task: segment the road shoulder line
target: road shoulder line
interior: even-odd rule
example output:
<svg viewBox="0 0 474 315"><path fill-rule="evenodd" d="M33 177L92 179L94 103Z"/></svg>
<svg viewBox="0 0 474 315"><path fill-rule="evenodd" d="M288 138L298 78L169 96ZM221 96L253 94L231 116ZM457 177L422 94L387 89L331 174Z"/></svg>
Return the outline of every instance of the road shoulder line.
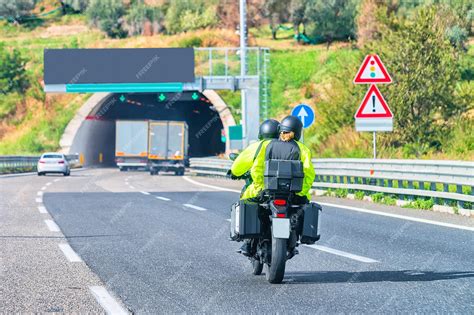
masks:
<svg viewBox="0 0 474 315"><path fill-rule="evenodd" d="M303 246L308 247L335 255L344 257L361 262L368 263L378 263L379 261L366 257L346 252L335 249L320 245L312 244L314 245L305 245Z"/></svg>

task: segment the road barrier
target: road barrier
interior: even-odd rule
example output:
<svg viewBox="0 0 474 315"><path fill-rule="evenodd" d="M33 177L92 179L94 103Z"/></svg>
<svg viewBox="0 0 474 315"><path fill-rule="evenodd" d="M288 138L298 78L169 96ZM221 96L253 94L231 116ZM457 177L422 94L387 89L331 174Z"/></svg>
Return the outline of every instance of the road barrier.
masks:
<svg viewBox="0 0 474 315"><path fill-rule="evenodd" d="M316 173L316 177L312 188L318 191L335 191L341 195L362 191L371 195L378 194L403 200L407 203L416 199L432 200L434 204L472 210L474 202L474 162L421 160L357 159L313 159L313 163ZM191 171L197 175L210 176L225 176L233 161L214 158L192 158L190 161Z"/></svg>
<svg viewBox="0 0 474 315"><path fill-rule="evenodd" d="M18 173L32 171L37 171L37 163L41 156L0 156L0 174ZM66 155L66 159L70 164L72 168L78 167L80 166L78 154L74 154L70 155Z"/></svg>

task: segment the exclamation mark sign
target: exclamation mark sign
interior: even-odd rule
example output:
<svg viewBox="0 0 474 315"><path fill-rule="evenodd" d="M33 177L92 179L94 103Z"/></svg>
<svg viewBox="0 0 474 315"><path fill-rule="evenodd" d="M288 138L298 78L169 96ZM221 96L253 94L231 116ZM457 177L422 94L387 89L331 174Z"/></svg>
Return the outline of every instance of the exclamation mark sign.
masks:
<svg viewBox="0 0 474 315"><path fill-rule="evenodd" d="M376 96L374 95L372 95L372 101L373 109L372 110L374 114L376 112L375 105Z"/></svg>

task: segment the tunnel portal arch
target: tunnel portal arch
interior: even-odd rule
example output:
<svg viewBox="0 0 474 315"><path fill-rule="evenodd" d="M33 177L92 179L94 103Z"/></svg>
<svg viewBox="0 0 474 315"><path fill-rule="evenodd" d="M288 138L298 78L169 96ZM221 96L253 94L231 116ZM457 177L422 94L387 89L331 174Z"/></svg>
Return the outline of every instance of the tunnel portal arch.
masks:
<svg viewBox="0 0 474 315"><path fill-rule="evenodd" d="M205 90L201 93L194 91L188 91L180 93L94 93L77 112L66 128L60 142L62 152L69 153L77 153L83 156L83 164L87 166L94 165L115 166L115 121L120 119L141 120L173 120L186 121L189 127L189 157L218 155L229 151L229 141L222 142L221 135L223 129L227 135L228 126L235 125L235 121L230 110L220 96L213 90ZM160 99L160 94L164 95L166 99Z"/></svg>

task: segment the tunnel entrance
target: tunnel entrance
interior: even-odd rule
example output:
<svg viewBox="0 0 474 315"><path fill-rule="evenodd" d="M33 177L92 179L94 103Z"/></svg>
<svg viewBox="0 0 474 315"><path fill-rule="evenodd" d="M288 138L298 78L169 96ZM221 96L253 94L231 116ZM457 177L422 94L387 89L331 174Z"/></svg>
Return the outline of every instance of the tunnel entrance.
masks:
<svg viewBox="0 0 474 315"><path fill-rule="evenodd" d="M85 156L84 165L102 164L111 166L115 164L115 120L166 120L185 121L189 128L189 148L188 152L190 157L214 156L225 152L225 143L222 138L223 126L219 113L210 101L202 94L196 91L189 91L181 93L153 93L111 94L96 105L82 123L75 137L70 152L82 152Z"/></svg>

